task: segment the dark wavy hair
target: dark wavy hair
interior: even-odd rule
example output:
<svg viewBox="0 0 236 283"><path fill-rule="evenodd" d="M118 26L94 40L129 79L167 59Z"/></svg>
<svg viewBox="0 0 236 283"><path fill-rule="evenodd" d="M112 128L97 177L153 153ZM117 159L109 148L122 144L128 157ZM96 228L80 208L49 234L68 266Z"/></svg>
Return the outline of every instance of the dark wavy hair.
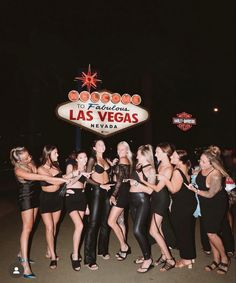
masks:
<svg viewBox="0 0 236 283"><path fill-rule="evenodd" d="M54 167L58 169L59 170L60 170L59 163L56 161L53 162L51 159L51 154L54 149L57 149L57 147L53 145L47 145L45 146L44 146L41 159L41 165L45 165L47 161L50 161L50 167Z"/></svg>

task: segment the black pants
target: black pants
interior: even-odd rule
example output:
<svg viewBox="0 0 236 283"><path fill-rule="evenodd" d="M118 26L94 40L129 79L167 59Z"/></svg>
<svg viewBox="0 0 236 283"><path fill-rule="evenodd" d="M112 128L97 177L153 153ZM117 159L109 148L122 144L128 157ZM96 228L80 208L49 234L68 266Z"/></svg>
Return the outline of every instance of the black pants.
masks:
<svg viewBox="0 0 236 283"><path fill-rule="evenodd" d="M136 239L142 251L143 256L145 260L147 260L151 258L151 251L149 239L149 235L148 231L149 227L147 227L149 223L150 207L150 199L148 195L144 193L130 193L130 211L133 222L133 232Z"/></svg>
<svg viewBox="0 0 236 283"><path fill-rule="evenodd" d="M88 223L86 228L84 248L84 264L92 264L96 263L96 253L97 237L98 239L98 254L104 254L102 255L108 254L108 246L109 242L110 228L108 224L108 218L110 210L109 198L110 196L107 191L98 187L92 187L88 189L87 194L89 201L90 214L88 219Z"/></svg>

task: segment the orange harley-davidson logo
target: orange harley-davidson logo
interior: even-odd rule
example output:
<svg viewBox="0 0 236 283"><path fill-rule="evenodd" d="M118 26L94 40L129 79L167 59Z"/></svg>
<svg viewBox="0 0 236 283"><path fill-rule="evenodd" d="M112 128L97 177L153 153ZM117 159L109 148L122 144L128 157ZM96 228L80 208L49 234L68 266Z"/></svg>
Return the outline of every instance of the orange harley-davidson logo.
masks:
<svg viewBox="0 0 236 283"><path fill-rule="evenodd" d="M185 112L183 112L176 115L178 117L173 117L173 124L176 124L182 131L186 131L192 128L193 125L196 125L196 119L191 117L193 116L192 115Z"/></svg>
<svg viewBox="0 0 236 283"><path fill-rule="evenodd" d="M137 94L132 95L128 94L111 93L107 91L99 92L95 91L91 93L86 91L79 92L75 90L69 91L68 97L70 101L62 104L57 107L56 112L59 118L100 135L106 137L116 133L135 126L146 121L150 114L143 108L138 105L141 103L141 97Z"/></svg>

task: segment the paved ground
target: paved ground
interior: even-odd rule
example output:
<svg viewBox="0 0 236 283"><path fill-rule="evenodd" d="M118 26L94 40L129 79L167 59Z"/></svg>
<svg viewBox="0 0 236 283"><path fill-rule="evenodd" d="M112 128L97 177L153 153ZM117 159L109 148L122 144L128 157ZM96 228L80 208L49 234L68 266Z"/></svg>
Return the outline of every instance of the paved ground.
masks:
<svg viewBox="0 0 236 283"><path fill-rule="evenodd" d="M226 276L221 276L213 272L205 272L203 267L211 261L211 256L206 256L201 250L199 239L198 221L196 226L197 252L197 260L192 269L173 269L169 272L161 273L156 267L145 274L138 274L136 271L137 266L132 261L141 253L138 246L130 230L128 237L132 249L132 253L124 262L118 262L114 256L118 249L118 244L112 232L110 242L110 252L112 258L106 261L100 258L97 260L100 267L98 271L91 271L82 265L81 272L74 272L71 267L69 258L72 248L72 240L73 226L70 218L66 215L61 225L58 240L57 251L60 258L57 270L51 270L48 268L49 262L44 256L46 246L44 232L44 228L41 221L39 223L33 239L31 251L31 257L37 262L31 267L38 277L32 281L41 283L52 282L62 283L66 282L71 283L75 282L90 283L127 283L151 282L168 283L178 283L182 282L201 283L236 282L236 258L232 259L230 270ZM16 204L16 188L14 183L6 181L0 183L0 221L1 225L0 234L0 245L1 249L0 264L0 282L6 283L11 282L24 282L28 279L18 278L12 278L9 273L9 266L15 262L17 253L19 246L18 244L21 227L21 219ZM155 244L152 249L153 258L156 259L160 253L158 248ZM173 255L178 259L178 251L173 249Z"/></svg>

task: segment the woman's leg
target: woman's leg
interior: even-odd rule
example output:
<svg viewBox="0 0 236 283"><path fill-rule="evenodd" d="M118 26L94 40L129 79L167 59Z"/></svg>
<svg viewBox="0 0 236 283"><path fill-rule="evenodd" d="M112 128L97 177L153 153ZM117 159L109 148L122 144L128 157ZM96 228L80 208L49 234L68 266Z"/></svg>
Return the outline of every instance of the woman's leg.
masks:
<svg viewBox="0 0 236 283"><path fill-rule="evenodd" d="M213 254L214 261L218 263L221 262L228 264L228 259L226 254L225 251L221 238L215 233L207 233L211 246Z"/></svg>
<svg viewBox="0 0 236 283"><path fill-rule="evenodd" d="M21 250L22 264L24 268L24 274L30 274L32 273L28 262L28 246L30 234L32 230L34 222L34 213L33 209L27 209L29 210L22 211L21 214L23 224L22 229L22 231L20 239L20 248ZM23 262L23 259L24 260L26 261Z"/></svg>
<svg viewBox="0 0 236 283"><path fill-rule="evenodd" d="M151 223L150 232L151 235L156 241L159 246L164 260L173 258L167 246L163 235L161 229L161 225L163 217L162 216L155 213L154 212Z"/></svg>
<svg viewBox="0 0 236 283"><path fill-rule="evenodd" d="M121 229L117 222L119 217L123 211L125 209L114 206L113 206L110 212L109 218L108 219L108 223L109 225L113 230L116 236L117 237L120 244L120 250L122 251L126 251L128 248L128 246L125 241L125 238Z"/></svg>
<svg viewBox="0 0 236 283"><path fill-rule="evenodd" d="M96 188L91 191L90 200L90 214L88 219L88 223L86 229L84 248L84 263L87 264L95 264L96 262L96 247L97 239L99 224L101 216L101 207L102 209L100 198L100 188Z"/></svg>
<svg viewBox="0 0 236 283"><path fill-rule="evenodd" d="M78 260L78 252L81 236L81 235L83 228L83 224L82 219L78 211L73 211L69 214L74 224L75 228L73 236L73 254L72 256L73 260Z"/></svg>
<svg viewBox="0 0 236 283"><path fill-rule="evenodd" d="M101 209L101 222L98 240L98 254L101 255L105 255L107 256L103 259L110 259L108 250L109 248L109 244L110 228L108 224L108 219L111 207L109 200L109 196L107 192L103 190L101 193L102 193L101 204L102 208Z"/></svg>
<svg viewBox="0 0 236 283"><path fill-rule="evenodd" d="M52 213L43 213L42 216L43 221L45 225L46 231L46 238L47 244L49 251L51 260L56 260L55 248L54 241L54 225Z"/></svg>

